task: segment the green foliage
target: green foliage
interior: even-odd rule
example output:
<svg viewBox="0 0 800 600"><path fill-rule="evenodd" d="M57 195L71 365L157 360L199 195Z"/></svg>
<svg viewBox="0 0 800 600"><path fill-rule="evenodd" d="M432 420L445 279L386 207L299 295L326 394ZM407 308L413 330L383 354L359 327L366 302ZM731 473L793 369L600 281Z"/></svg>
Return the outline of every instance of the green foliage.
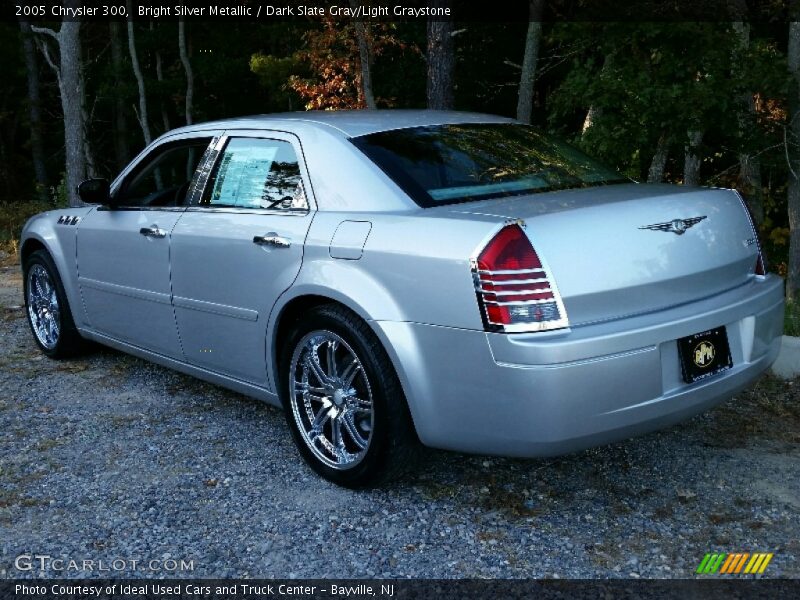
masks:
<svg viewBox="0 0 800 600"><path fill-rule="evenodd" d="M593 125L579 141L584 148L614 164L622 171L640 176L645 173L658 140L662 136L681 149L686 142L688 130L733 131L737 129L736 88L739 83L732 75L735 70L732 63L737 40L726 23L608 23L604 24L566 23L557 26L553 34L556 39L571 39L582 37L588 41L587 50L574 58L570 69L550 99L551 123L556 124L576 112L585 114L590 106L596 110L597 117Z"/></svg>
<svg viewBox="0 0 800 600"><path fill-rule="evenodd" d="M295 107L299 107L300 102L297 96L287 85L290 76L297 73L298 66L297 61L294 57L278 57L260 52L257 52L250 57L249 65L250 71L256 75L261 86L265 91L268 98L274 103L286 106L288 111Z"/></svg>

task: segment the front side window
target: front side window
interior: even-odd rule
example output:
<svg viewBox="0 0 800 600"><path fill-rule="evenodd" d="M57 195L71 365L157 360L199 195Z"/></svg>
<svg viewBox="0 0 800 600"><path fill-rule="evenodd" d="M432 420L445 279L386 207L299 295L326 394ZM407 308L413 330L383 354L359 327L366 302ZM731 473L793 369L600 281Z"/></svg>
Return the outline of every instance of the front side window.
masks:
<svg viewBox="0 0 800 600"><path fill-rule="evenodd" d="M282 210L303 210L308 208L301 177L297 155L290 143L278 140L251 138L233 138L228 141L206 186L206 192L200 206Z"/></svg>
<svg viewBox="0 0 800 600"><path fill-rule="evenodd" d="M575 149L531 127L517 124L459 124L418 127L382 132L354 138L350 140L375 163L417 203L424 207L579 187L587 187L629 181L611 169L607 168Z"/></svg>
<svg viewBox="0 0 800 600"><path fill-rule="evenodd" d="M179 206L183 204L198 165L212 138L198 138L165 144L156 149L139 163L132 173L128 175L116 195L116 205L127 207L162 207Z"/></svg>

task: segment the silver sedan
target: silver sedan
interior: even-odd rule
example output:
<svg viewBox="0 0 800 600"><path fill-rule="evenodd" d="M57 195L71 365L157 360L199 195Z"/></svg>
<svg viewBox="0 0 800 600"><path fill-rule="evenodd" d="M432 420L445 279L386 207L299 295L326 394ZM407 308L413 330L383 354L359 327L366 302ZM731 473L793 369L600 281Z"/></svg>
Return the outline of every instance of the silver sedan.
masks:
<svg viewBox="0 0 800 600"><path fill-rule="evenodd" d="M51 358L72 356L92 340L284 407L297 448L313 470L339 484L357 488L391 476L412 464L421 445L467 452L533 457L565 453L667 426L713 406L755 380L777 357L783 317L783 280L766 272L757 235L741 197L733 190L635 184L564 144L514 120L485 115L426 111L361 111L271 115L206 123L171 131L144 149L114 181L88 180L78 187L86 206L42 213L26 223L21 250L28 318L37 344Z"/></svg>

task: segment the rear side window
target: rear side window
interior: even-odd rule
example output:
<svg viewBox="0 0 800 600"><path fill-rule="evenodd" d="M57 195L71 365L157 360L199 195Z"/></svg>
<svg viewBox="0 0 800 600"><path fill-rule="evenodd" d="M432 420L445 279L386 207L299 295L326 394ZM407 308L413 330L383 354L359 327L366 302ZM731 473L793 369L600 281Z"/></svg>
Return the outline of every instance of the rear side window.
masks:
<svg viewBox="0 0 800 600"><path fill-rule="evenodd" d="M417 203L424 207L579 187L629 182L629 180L566 144L525 125L513 124L460 124L419 127L389 131L353 138L352 142L374 162Z"/></svg>
<svg viewBox="0 0 800 600"><path fill-rule="evenodd" d="M207 183L205 197L200 201L200 206L266 209L306 209L307 205L303 188L297 156L291 144L285 141L253 138L231 138L225 147Z"/></svg>

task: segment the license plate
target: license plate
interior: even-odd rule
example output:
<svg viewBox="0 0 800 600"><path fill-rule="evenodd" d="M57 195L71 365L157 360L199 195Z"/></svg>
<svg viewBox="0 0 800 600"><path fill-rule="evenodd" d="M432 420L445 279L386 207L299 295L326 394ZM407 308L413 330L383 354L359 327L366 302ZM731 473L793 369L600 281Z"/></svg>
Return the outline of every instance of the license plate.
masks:
<svg viewBox="0 0 800 600"><path fill-rule="evenodd" d="M725 326L688 336L677 340L679 354L683 378L686 383L693 383L711 377L731 368L732 362L729 344Z"/></svg>

